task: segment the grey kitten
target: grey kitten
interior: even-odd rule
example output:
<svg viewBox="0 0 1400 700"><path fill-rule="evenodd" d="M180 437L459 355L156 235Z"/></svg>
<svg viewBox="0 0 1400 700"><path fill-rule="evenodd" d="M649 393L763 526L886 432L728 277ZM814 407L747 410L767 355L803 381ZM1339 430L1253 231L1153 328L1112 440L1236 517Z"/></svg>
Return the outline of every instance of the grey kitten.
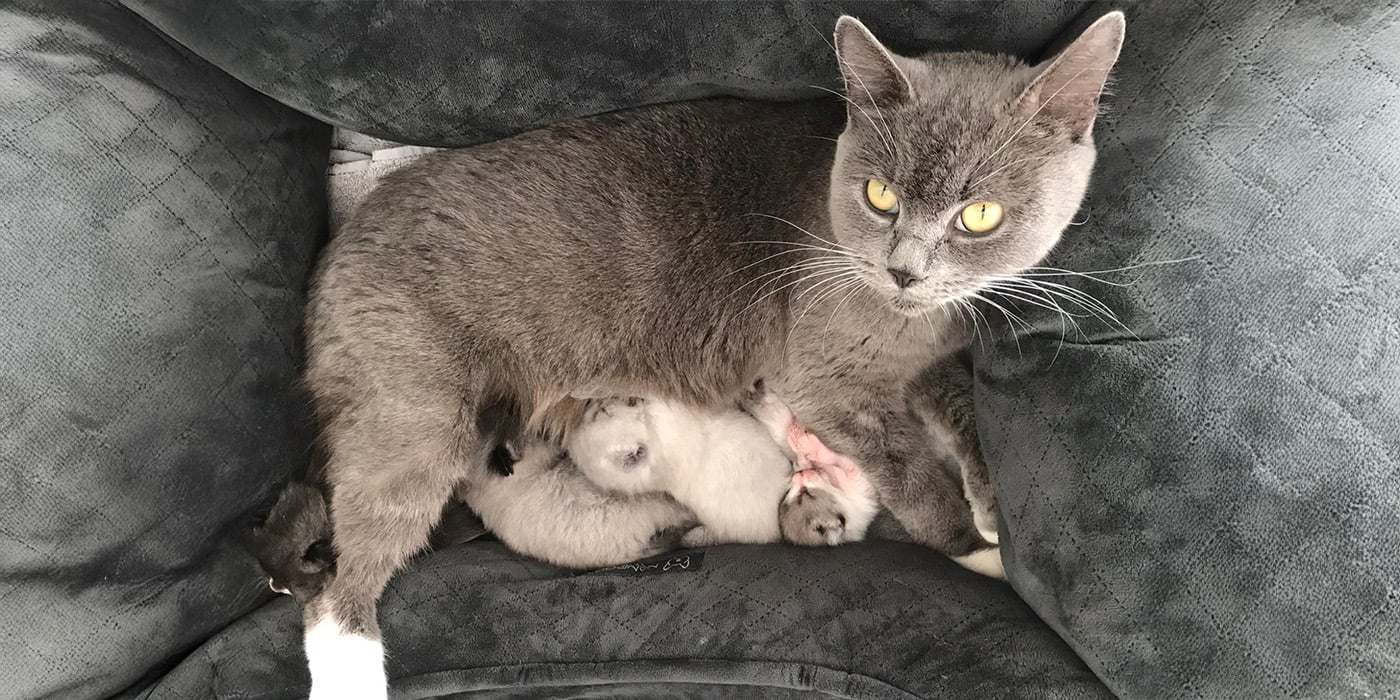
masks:
<svg viewBox="0 0 1400 700"><path fill-rule="evenodd" d="M532 427L568 428L573 396L653 396L703 407L726 406L760 377L768 378L814 435L864 468L884 504L914 539L982 572L1000 570L1000 552L980 536L947 454L935 449L907 400L908 385L929 365L961 347L964 330L945 311L996 276L1033 266L1052 248L1081 202L1096 155L1091 135L1100 92L1122 43L1123 17L1115 12L1099 20L1053 60L1033 68L1007 57L971 53L902 57L890 53L853 17L839 20L834 35L848 103L769 104L725 99L655 106L563 123L483 146L431 155L387 178L331 242L315 275L307 320L308 379L328 456L338 574L306 608L313 697L385 697L375 600L396 569L424 543L445 501L480 478L492 450L489 427L476 419L489 397L509 397Z"/></svg>

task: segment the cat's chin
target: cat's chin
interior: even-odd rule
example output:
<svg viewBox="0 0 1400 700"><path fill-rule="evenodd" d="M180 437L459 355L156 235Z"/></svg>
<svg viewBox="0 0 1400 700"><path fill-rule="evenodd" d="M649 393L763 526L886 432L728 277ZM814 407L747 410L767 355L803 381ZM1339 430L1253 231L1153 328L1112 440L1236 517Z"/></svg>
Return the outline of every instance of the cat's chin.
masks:
<svg viewBox="0 0 1400 700"><path fill-rule="evenodd" d="M934 309L936 304L925 303L911 299L902 295L894 297L890 304L891 308L897 313L909 317L922 317Z"/></svg>

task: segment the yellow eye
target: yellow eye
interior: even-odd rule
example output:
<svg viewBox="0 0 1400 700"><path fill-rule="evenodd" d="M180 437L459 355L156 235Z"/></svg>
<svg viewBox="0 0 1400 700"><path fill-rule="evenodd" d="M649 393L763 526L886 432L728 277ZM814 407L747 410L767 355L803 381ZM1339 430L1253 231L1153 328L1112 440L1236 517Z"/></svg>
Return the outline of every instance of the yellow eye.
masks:
<svg viewBox="0 0 1400 700"><path fill-rule="evenodd" d="M898 197L892 192L887 184L877 179L868 179L866 185L866 197L869 204L879 212L890 214L898 213L900 206Z"/></svg>
<svg viewBox="0 0 1400 700"><path fill-rule="evenodd" d="M971 203L962 209L958 216L956 223L957 228L965 232L978 234L990 232L999 226L1003 218L1003 208L998 202L980 201Z"/></svg>

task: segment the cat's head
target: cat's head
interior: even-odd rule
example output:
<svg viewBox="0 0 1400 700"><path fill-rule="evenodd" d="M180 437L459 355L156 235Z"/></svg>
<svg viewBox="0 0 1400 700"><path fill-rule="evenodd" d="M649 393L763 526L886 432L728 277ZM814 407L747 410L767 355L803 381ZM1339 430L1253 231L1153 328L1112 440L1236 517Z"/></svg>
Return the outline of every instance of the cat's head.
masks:
<svg viewBox="0 0 1400 700"><path fill-rule="evenodd" d="M846 85L849 123L839 139L831 178L829 207L836 244L856 257L863 280L895 309L910 315L923 314L948 301L970 295L985 284L988 275L1010 275L1036 264L1051 250L1081 204L1095 159L1092 131L1102 89L1121 48L1124 16L1116 11L1098 20L1054 58L1033 68L1010 57L977 53L948 53L909 58L892 54L854 17L842 17L836 25L835 46Z"/></svg>

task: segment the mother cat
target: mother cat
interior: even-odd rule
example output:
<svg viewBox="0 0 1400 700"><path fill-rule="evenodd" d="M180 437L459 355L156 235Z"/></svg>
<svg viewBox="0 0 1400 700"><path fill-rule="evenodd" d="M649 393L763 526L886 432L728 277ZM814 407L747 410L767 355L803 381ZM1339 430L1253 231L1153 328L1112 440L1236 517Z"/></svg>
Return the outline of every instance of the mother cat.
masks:
<svg viewBox="0 0 1400 700"><path fill-rule="evenodd" d="M1102 87L1122 45L1123 15L1114 12L1097 21L1055 59L1036 67L988 54L892 55L853 17L838 20L835 45L846 85L846 107L829 101L795 104L718 100L651 107L569 122L483 146L431 156L391 177L372 194L329 247L315 279L308 320L308 373L326 451L339 574L307 607L307 646L315 697L385 697L375 601L394 572L421 547L453 491L485 477L489 445L482 407L503 398L519 404L536 426L566 428L571 395L655 395L706 406L728 403L761 377L776 386L798 416L833 449L851 456L868 471L884 504L916 540L986 574L1000 572L999 551L978 535L960 486L906 403L905 390L918 374L965 342L947 309L978 290L989 275L1013 274L1038 262L1054 245L1080 204L1096 154L1090 137Z"/></svg>

